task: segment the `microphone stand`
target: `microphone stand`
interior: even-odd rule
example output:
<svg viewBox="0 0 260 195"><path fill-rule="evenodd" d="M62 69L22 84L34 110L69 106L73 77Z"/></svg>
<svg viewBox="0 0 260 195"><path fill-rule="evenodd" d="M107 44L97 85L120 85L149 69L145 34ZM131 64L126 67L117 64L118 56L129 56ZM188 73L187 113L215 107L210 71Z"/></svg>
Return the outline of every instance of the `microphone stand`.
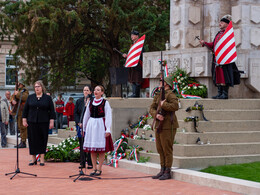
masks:
<svg viewBox="0 0 260 195"><path fill-rule="evenodd" d="M78 174L73 175L69 176L69 178L77 176L73 181L74 182L75 182L79 179L80 180L84 180L88 181L92 180L94 179L93 178L102 179L99 177L93 176L86 174L83 172L83 164L82 164L84 161L84 157L83 144L84 136L83 132L83 128L80 128L79 126L81 133L80 150L80 169ZM80 119L80 123L82 120L83 114L85 110L85 102L84 104L83 111L82 111ZM89 101L88 99L87 103ZM90 177L94 177L92 178ZM81 178L82 177L84 178Z"/></svg>
<svg viewBox="0 0 260 195"><path fill-rule="evenodd" d="M22 174L34 176L36 177L37 175L24 172L21 172L19 166L19 155L18 140L18 132L17 125L15 125L16 127L16 145L17 143L16 147L17 155L16 167L17 167L15 171L13 172L7 173L5 174L6 176L11 174L15 174L9 179L12 180L17 174L21 173ZM21 93L17 109L15 117L15 123L17 120L17 118L21 102L22 95L24 91L21 91Z"/></svg>

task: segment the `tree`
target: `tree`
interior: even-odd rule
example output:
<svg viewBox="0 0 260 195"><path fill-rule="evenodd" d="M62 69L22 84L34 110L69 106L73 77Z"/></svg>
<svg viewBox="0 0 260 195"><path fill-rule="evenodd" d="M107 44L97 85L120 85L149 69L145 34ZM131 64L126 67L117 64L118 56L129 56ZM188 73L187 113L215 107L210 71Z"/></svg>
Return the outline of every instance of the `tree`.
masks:
<svg viewBox="0 0 260 195"><path fill-rule="evenodd" d="M9 1L1 2L0 24L2 31L0 35L3 37L14 35L14 43L17 47L15 55L20 56L25 59L26 64L21 63L20 68L25 68L28 82L32 82L38 79L43 68L49 74L43 74L54 90L58 89L71 83L78 76L75 70L81 72L93 82L98 84L105 82L104 78L109 78L109 67L120 67L120 55L114 52L112 48L118 48L127 53L131 43L130 38L130 32L133 28L146 35L145 50L150 51L158 50L162 49L169 35L169 0L73 0L33 0L26 2L20 1L13 3ZM112 92L112 96L117 96L121 94L118 86L113 86ZM106 82L108 86L110 82Z"/></svg>

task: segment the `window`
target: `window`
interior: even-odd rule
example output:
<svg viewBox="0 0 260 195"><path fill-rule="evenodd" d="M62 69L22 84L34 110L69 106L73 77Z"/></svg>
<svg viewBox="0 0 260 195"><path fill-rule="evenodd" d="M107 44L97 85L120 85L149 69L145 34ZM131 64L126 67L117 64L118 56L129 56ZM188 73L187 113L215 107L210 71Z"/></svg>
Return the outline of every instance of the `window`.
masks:
<svg viewBox="0 0 260 195"><path fill-rule="evenodd" d="M6 75L5 79L6 81L5 85L8 86L15 86L16 78L18 74L17 73L16 67L15 64L16 64L12 56L6 56Z"/></svg>

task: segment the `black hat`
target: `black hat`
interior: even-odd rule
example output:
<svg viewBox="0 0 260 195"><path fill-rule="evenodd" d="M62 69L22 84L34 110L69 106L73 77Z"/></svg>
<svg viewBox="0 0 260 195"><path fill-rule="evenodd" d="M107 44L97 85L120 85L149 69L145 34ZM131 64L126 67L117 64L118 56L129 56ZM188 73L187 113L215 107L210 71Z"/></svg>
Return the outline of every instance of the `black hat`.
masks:
<svg viewBox="0 0 260 195"><path fill-rule="evenodd" d="M140 36L139 35L139 32L135 30L133 30L132 29L131 34L136 35Z"/></svg>
<svg viewBox="0 0 260 195"><path fill-rule="evenodd" d="M222 17L220 21L224 22L228 24L229 24L229 23L232 19L231 20L231 15L226 15Z"/></svg>

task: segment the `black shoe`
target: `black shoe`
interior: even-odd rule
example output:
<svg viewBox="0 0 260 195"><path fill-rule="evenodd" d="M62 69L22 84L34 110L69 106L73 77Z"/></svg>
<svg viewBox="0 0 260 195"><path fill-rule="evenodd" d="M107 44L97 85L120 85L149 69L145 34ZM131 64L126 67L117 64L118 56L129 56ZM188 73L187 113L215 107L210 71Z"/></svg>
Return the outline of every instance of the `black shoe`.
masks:
<svg viewBox="0 0 260 195"><path fill-rule="evenodd" d="M93 175L97 176L100 176L102 172L101 170L96 170L96 173Z"/></svg>
<svg viewBox="0 0 260 195"><path fill-rule="evenodd" d="M89 165L88 164L87 169L93 169L93 166Z"/></svg>
<svg viewBox="0 0 260 195"><path fill-rule="evenodd" d="M27 164L30 166L37 165L37 160L34 161L34 162Z"/></svg>
<svg viewBox="0 0 260 195"><path fill-rule="evenodd" d="M94 170L91 174L90 172L90 176L94 176L96 174L97 170Z"/></svg>
<svg viewBox="0 0 260 195"><path fill-rule="evenodd" d="M44 166L46 164L44 163L40 163L40 166Z"/></svg>
<svg viewBox="0 0 260 195"><path fill-rule="evenodd" d="M161 167L161 171L157 174L158 175L152 176L152 179L159 179L163 174L165 170L165 167Z"/></svg>

